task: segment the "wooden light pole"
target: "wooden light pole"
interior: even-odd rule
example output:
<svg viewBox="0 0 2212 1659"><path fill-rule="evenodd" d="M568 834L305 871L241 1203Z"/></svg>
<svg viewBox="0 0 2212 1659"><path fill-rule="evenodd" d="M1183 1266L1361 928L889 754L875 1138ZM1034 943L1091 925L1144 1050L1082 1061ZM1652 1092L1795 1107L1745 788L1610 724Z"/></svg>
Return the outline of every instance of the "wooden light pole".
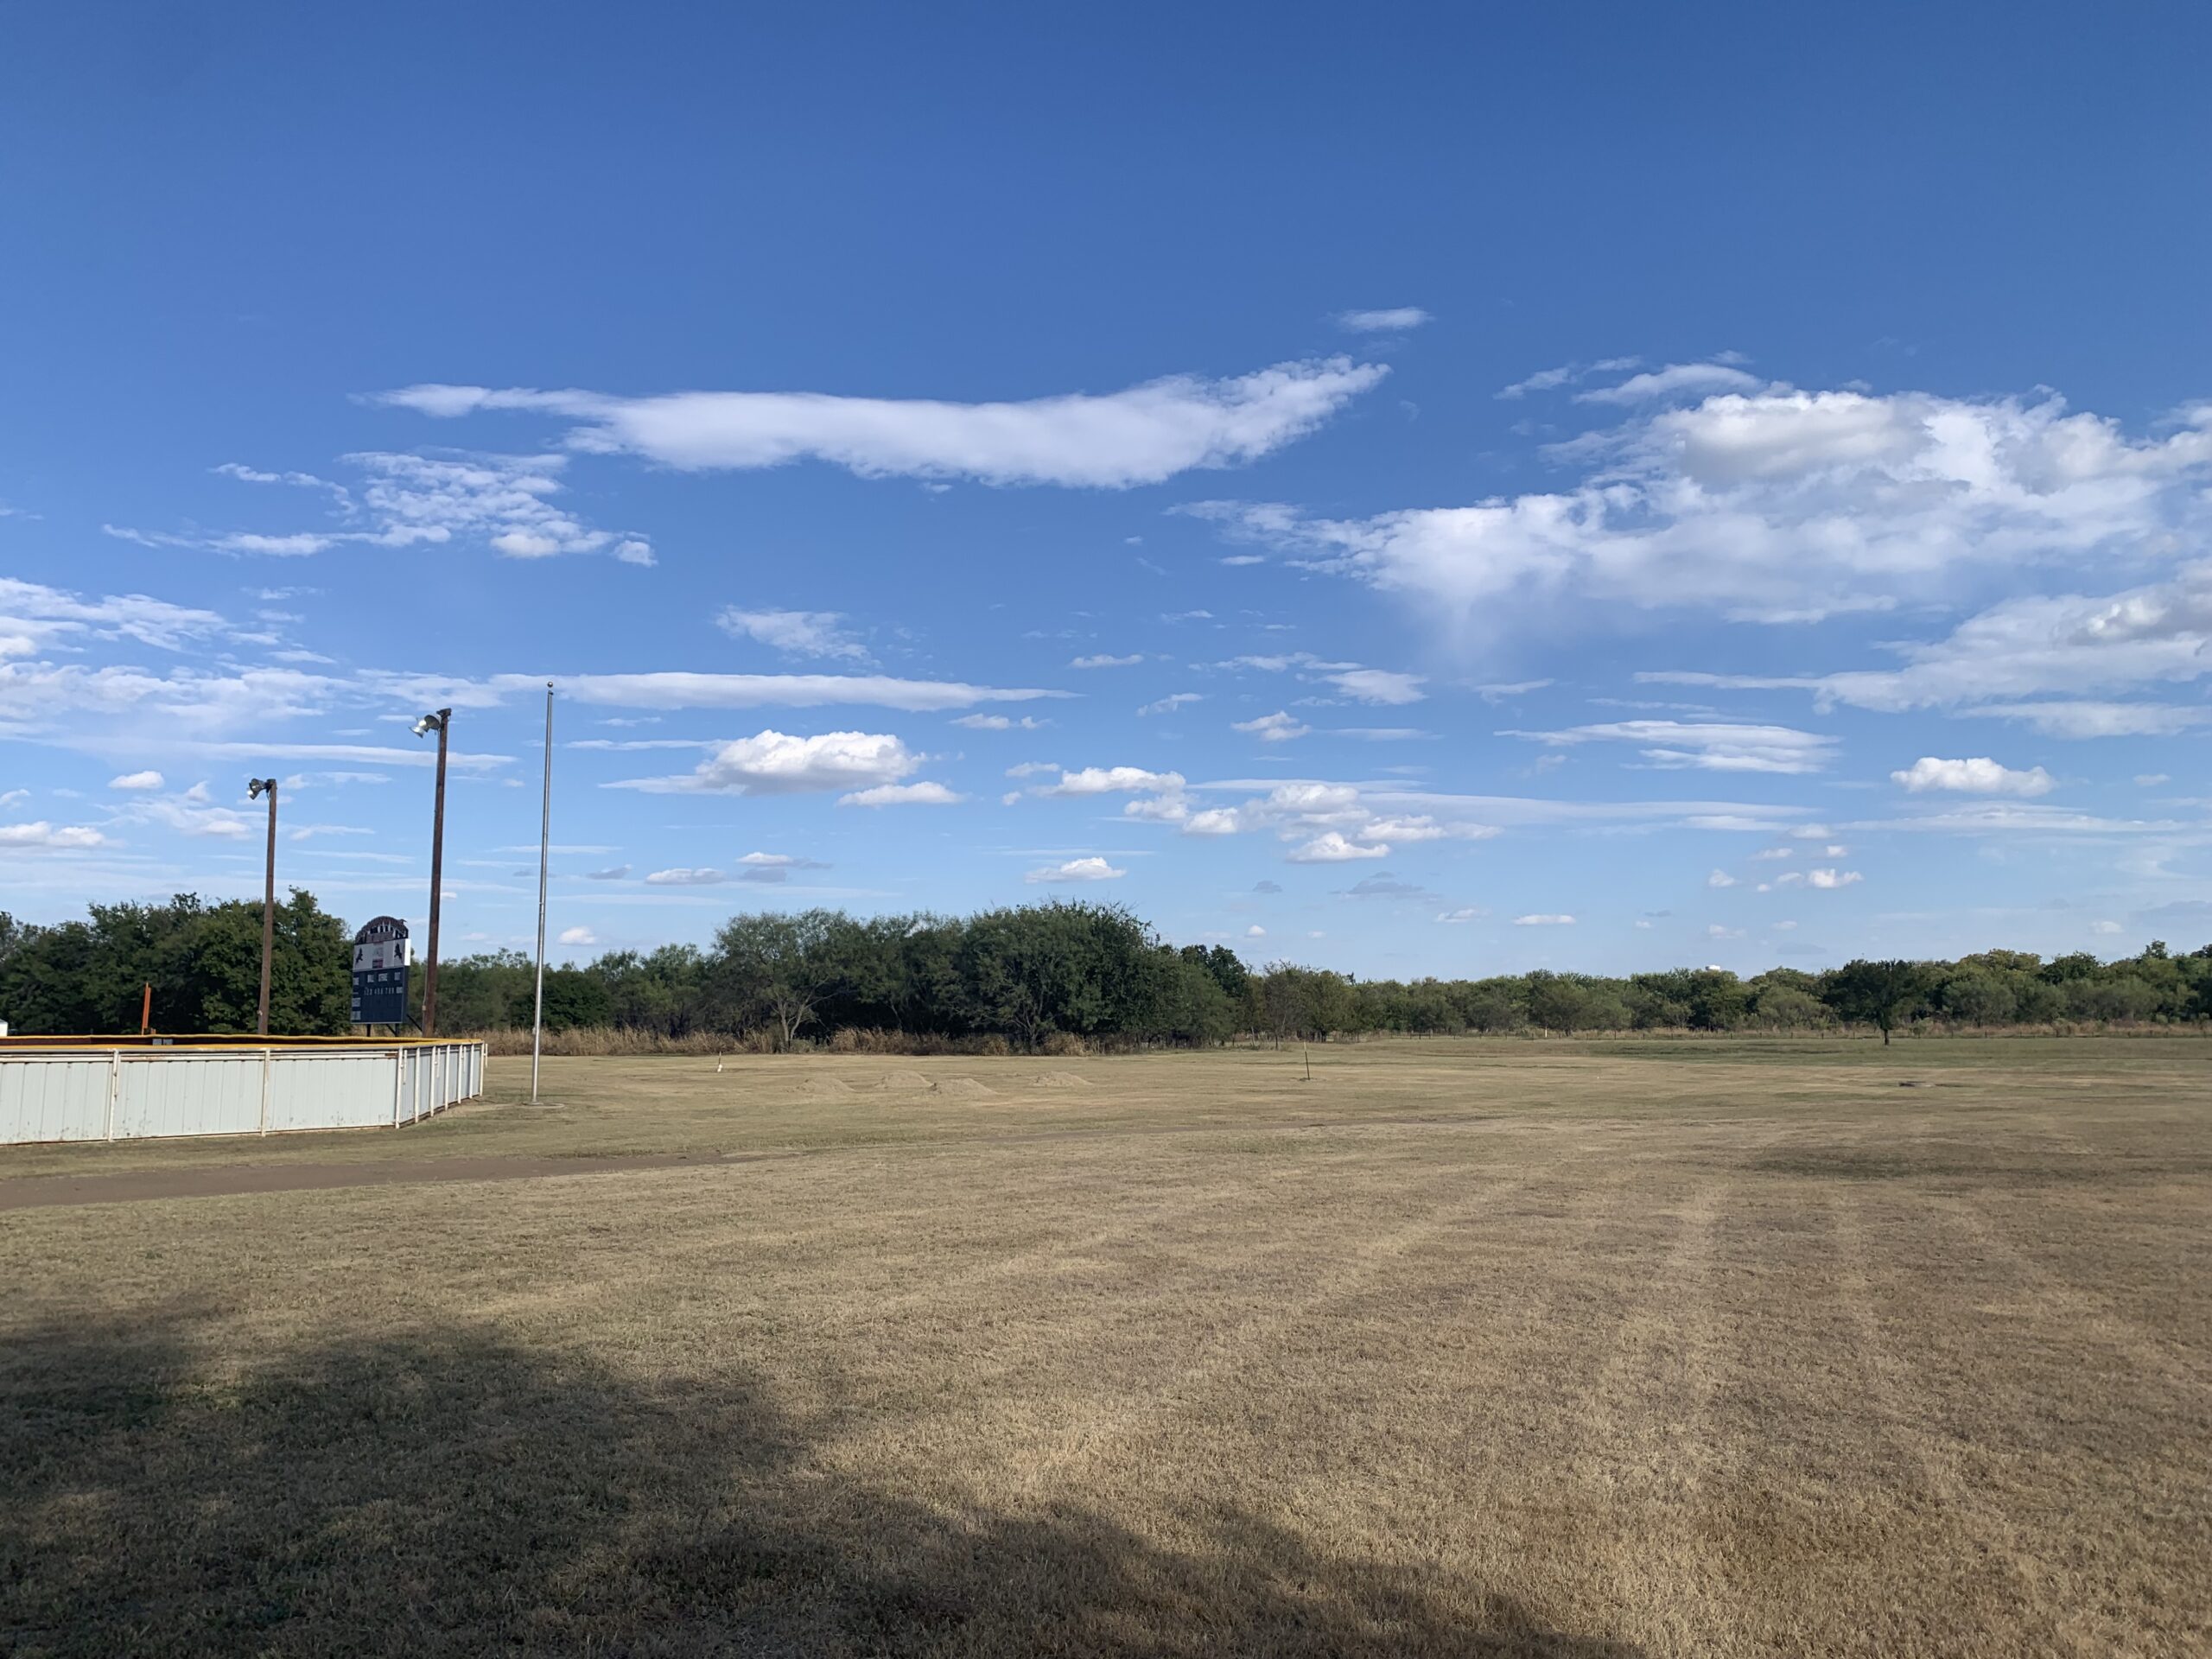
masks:
<svg viewBox="0 0 2212 1659"><path fill-rule="evenodd" d="M267 845L257 1033L266 1038L270 1031L274 907L274 871L276 855L278 781L271 778L250 779L250 800L266 795L268 802Z"/></svg>
<svg viewBox="0 0 2212 1659"><path fill-rule="evenodd" d="M438 739L435 773L431 878L423 1028L425 1038L435 1036L435 1028L443 820L451 709L447 708L421 717L412 729L418 737L435 729Z"/></svg>

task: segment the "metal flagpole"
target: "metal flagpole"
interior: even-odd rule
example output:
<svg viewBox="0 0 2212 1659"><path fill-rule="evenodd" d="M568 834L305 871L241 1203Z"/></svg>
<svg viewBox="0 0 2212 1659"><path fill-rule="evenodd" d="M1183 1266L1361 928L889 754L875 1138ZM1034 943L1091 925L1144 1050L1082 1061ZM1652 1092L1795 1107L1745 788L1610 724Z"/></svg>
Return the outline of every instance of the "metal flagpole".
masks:
<svg viewBox="0 0 2212 1659"><path fill-rule="evenodd" d="M547 687L543 767L543 790L541 825L541 855L537 941L537 963L531 1099L534 1104L538 1097L542 1042L550 806L550 766L554 689L550 681Z"/></svg>
<svg viewBox="0 0 2212 1659"><path fill-rule="evenodd" d="M276 823L278 782L275 778L250 780L250 798L266 794L268 800L268 832L257 1033L264 1038L269 1034L271 988L271 963L273 952L274 868L276 849Z"/></svg>

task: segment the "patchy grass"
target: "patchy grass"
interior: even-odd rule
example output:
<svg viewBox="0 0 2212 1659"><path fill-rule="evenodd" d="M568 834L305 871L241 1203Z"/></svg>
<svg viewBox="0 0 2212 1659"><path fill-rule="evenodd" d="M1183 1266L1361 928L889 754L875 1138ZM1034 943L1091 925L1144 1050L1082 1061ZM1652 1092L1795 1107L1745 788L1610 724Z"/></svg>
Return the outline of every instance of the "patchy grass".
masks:
<svg viewBox="0 0 2212 1659"><path fill-rule="evenodd" d="M550 1062L546 1106L515 1105L527 1065L498 1065L492 1104L402 1132L0 1152L0 1178L168 1170L182 1183L239 1163L692 1153L680 1168L0 1212L0 1648L13 1653L1636 1654L2195 1653L2212 1641L2212 1103L2194 1045L2081 1039L1940 1044L1381 1044L1314 1049L1315 1081L1273 1052L1041 1060L851 1056Z"/></svg>

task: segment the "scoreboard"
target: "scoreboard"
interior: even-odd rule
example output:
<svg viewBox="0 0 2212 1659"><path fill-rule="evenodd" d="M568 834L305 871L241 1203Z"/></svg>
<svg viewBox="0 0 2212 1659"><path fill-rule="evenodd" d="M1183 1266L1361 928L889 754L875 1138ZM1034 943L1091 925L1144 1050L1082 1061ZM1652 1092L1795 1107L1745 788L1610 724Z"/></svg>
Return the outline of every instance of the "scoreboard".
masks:
<svg viewBox="0 0 2212 1659"><path fill-rule="evenodd" d="M408 993L410 961L410 938L405 924L396 917L382 916L367 922L355 935L353 957L352 1022L358 1025L404 1025L408 1018Z"/></svg>

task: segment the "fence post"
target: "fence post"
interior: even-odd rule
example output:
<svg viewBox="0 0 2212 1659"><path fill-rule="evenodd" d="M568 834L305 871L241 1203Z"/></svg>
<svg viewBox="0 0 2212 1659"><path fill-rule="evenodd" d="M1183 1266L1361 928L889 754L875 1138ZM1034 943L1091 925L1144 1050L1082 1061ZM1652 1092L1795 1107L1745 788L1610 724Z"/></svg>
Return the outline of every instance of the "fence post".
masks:
<svg viewBox="0 0 2212 1659"><path fill-rule="evenodd" d="M395 1046L394 1057L395 1063L391 1127L399 1128L404 1084L404 1047Z"/></svg>
<svg viewBox="0 0 2212 1659"><path fill-rule="evenodd" d="M267 1134L273 1064L273 1048L264 1048L260 1089L259 1124L257 1132L264 1136Z"/></svg>
<svg viewBox="0 0 2212 1659"><path fill-rule="evenodd" d="M122 1052L118 1049L111 1051L110 1084L104 1138L111 1142L116 1135L116 1120L119 1108Z"/></svg>

